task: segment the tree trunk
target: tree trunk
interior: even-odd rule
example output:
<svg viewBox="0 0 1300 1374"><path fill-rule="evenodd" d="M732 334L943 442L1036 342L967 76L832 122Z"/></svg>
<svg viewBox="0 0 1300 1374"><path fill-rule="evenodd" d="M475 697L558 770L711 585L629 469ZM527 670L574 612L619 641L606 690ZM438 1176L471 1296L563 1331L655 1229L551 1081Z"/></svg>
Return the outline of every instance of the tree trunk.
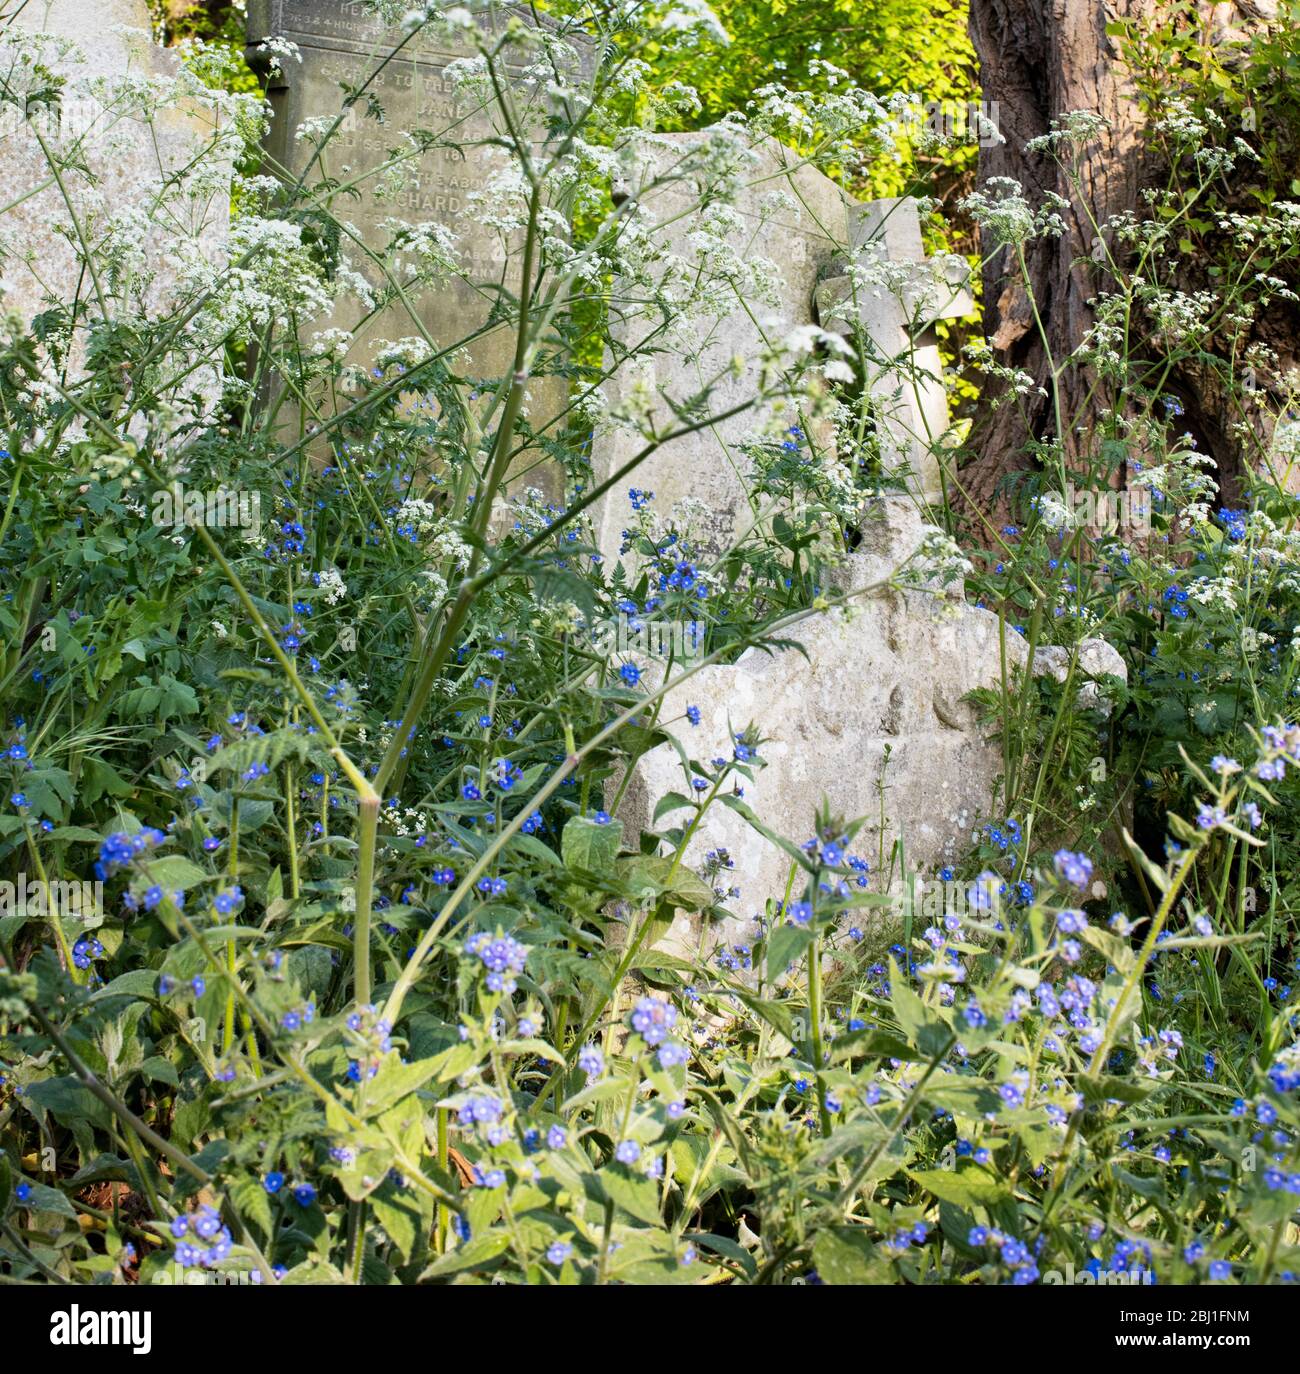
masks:
<svg viewBox="0 0 1300 1374"><path fill-rule="evenodd" d="M1029 441L1056 437L1058 402L1067 462L1088 442L1098 410L1122 404L1122 399L1088 391L1096 380L1089 369L1070 367L1061 374L1053 397L1049 373L1076 349L1094 318L1087 302L1107 285L1094 258L1098 226L1119 213L1141 214L1140 192L1164 173L1145 146L1140 111L1115 41L1106 35L1107 22L1127 20L1143 27L1173 22L1168 5L1156 0L970 0L969 28L980 65L983 100L997 103L997 125L1006 142L980 149L978 175L981 185L993 177L1015 178L1036 207L1052 192L1069 201L1063 236L1035 238L1026 247L1026 266L1034 300L1026 293L1013 249L982 242L984 327L998 363L1025 371L1047 392L995 407L984 404L972 430L973 456L958 474L967 503L982 511L1006 510L1005 478L1032 465L1024 450ZM1234 488L1243 458L1232 424L1242 417L1214 369L1182 370L1165 387L1183 402L1187 430L1216 463L1225 495ZM1101 114L1110 124L1083 152L1077 191L1049 154L1026 152L1026 143L1050 130L1052 121L1076 109ZM1208 44L1243 39L1272 10L1268 0L1246 0L1240 7L1204 2L1201 15ZM1184 263L1178 288L1193 291L1210 283L1196 279L1195 264Z"/></svg>
<svg viewBox="0 0 1300 1374"><path fill-rule="evenodd" d="M997 103L997 126L1006 141L980 149L978 174L981 185L996 176L1016 179L1036 207L1052 192L1071 202L1063 236L1034 238L1026 247L1026 266L1034 300L1026 293L1014 249L982 241L984 328L1000 364L1021 369L1049 394L985 410L972 434L976 455L960 475L969 500L985 511L998 503L999 487L1008 474L1026 467L1025 443L1055 435L1056 409L1049 382L1051 367L1075 349L1094 318L1087 304L1101 283L1092 256L1097 225L1117 213L1137 208L1138 192L1151 172L1140 141L1138 112L1104 28L1109 19L1150 19L1156 0L1118 0L1111 6L1096 0L970 0L970 32L979 60L984 101ZM1083 154L1080 198L1050 155L1025 151L1027 142L1050 131L1053 120L1080 108L1104 115L1110 125ZM1067 431L1074 420L1087 424L1084 401L1089 378L1071 368L1060 377L1059 405ZM1072 449L1072 433L1066 432L1067 453ZM1045 328L1035 324L1034 305Z"/></svg>

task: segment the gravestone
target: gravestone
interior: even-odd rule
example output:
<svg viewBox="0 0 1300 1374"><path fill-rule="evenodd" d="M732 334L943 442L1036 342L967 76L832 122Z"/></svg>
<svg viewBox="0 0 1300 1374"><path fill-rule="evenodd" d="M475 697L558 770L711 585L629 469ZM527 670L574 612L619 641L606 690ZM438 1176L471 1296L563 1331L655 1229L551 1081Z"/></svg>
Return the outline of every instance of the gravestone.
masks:
<svg viewBox="0 0 1300 1374"><path fill-rule="evenodd" d="M772 139L758 145L731 207L741 224L737 247L776 293L776 302L732 296L716 314L705 313L695 324L702 342L699 359L684 367L679 353L670 348L615 373L605 390L612 412L626 405L633 392L646 386L681 401L738 358L745 364L719 380L711 397L710 412L720 413L744 403L759 389L757 356L769 341L781 339L796 327L810 323L808 305L819 278L846 248L852 200L837 185ZM655 509L666 517L687 497L702 505L694 546L703 554L718 556L751 519L741 442L765 416L751 409L670 442L615 485L597 510L595 541L610 568L618 561L622 534L632 508L628 494L634 489L654 492ZM707 254L694 239L695 220L685 215L695 200L694 187L658 186L638 197L644 214L657 223L651 231L664 276L684 266L709 268ZM612 426L599 433L592 449L596 481L609 478L645 445L640 434ZM707 143L706 133L658 135L644 174L647 178L673 168L674 160ZM620 331L620 342L630 348L641 347L659 324L653 316L637 319ZM662 400L654 411L657 424L671 425L671 408Z"/></svg>
<svg viewBox="0 0 1300 1374"><path fill-rule="evenodd" d="M144 0L33 0L5 15L3 44L49 42L39 34L75 45L67 52L50 42L41 59L65 81L56 106L35 101L27 110L6 102L0 114L0 281L0 303L26 321L45 311L90 300L92 317L100 313L90 277L78 258L70 201L88 243L98 245L113 231L139 251L138 270L131 270L130 253L117 281L106 291L108 312L168 310L177 275L165 252L177 238L186 238L210 263L224 263L229 216L229 177L209 178L180 204L174 191L159 218L167 232L149 221L147 210L171 183L169 179L209 153L218 135L217 113L201 101L170 93L149 118L142 117L133 95L145 82L161 84L176 76L180 59L152 42L150 13ZM200 412L218 391L215 367L199 367L192 375L190 402ZM62 171L62 188L54 182L42 142L56 155L66 154L84 165ZM16 66L7 67L11 90L18 77Z"/></svg>
<svg viewBox="0 0 1300 1374"><path fill-rule="evenodd" d="M865 505L858 544L834 574L835 590L846 593L886 583L845 609L826 610L784 632L803 646L771 655L752 648L732 665L711 665L666 694L659 714L681 747L663 744L640 759L620 812L630 835L689 820L689 811L668 812L656 823L656 808L669 793L692 796L692 778L681 760L731 758L737 733L752 724L766 742L744 800L769 830L798 844L810 837L821 801L848 821L866 817L852 850L871 864L875 892L896 891L903 871L930 873L968 851L975 827L995 814L1002 758L966 695L999 684L1004 661L998 617L965 602L960 583L903 588L888 581L926 538L920 508L939 495L938 470L927 450L949 427L940 360L928 327L971 308L962 273L950 262L924 260L915 204L895 201L856 205L819 173L803 167L794 178L801 205L818 207L812 220L770 219L761 238L748 232L755 216L743 217L741 252L756 242L782 267L777 321L782 329L810 324L816 307L828 329L870 335L866 376L879 413L882 464L907 471L907 488ZM686 847L685 862L702 869L710 852L726 850L734 864L719 881L741 892L722 904L735 914L704 931L699 914L679 913L660 947L685 956L752 944L766 903L785 896L791 859L730 807L714 804ZM727 450L753 419L672 440L612 491L596 514L597 537L608 558L616 555L630 487L654 491L659 509L691 497L716 507L716 535L730 537L748 510L743 471ZM747 302L737 299L713 325L720 339L751 356L765 337ZM615 470L636 450L616 432L601 431L592 456L598 478ZM689 391L697 378L669 355L656 359L655 382L672 396ZM1124 674L1121 658L1097 640L1084 653L1082 675ZM1023 671L1029 658L1026 640L1008 628L1005 667ZM862 254L871 278L884 278L878 294L844 268L845 251ZM772 146L761 151L766 178L778 173L784 154ZM672 233L678 246L690 243L690 224L678 223ZM737 395L754 386L752 369L737 380ZM662 681L663 663L650 663L647 681ZM1056 672L1060 665L1045 658L1035 670ZM698 725L688 724L687 707L698 707Z"/></svg>
<svg viewBox="0 0 1300 1374"><path fill-rule="evenodd" d="M853 340L859 328L870 341L865 363L874 404L883 469L908 474L910 488L927 501L935 504L944 496L935 449L949 430L949 414L940 353L933 327L938 320L969 316L976 308L966 285L969 270L965 260L950 254L934 262L925 258L916 202L906 198L870 202L857 207L849 225L859 261L868 272L879 263L886 281L878 286L856 282L848 275L828 278L816 288L816 311L823 326Z"/></svg>
<svg viewBox="0 0 1300 1374"><path fill-rule="evenodd" d="M494 380L512 371L515 336L509 322L488 323L499 285L517 291L522 235L498 232L474 203L474 194L489 190L493 175L508 165L501 150L484 147L482 141L503 136L492 99L461 88L448 67L476 56L471 41L445 27L423 27L413 37L356 0L250 0L246 28L251 62L265 62L263 44L285 39L297 46L301 60L283 56L267 87L273 115L266 148L281 176L312 182L324 171L351 186L355 194L335 197L329 212L346 228L340 245L351 266L378 289L384 276L355 241L377 250L390 243L393 219L453 234L456 273L410 296L418 325L404 305L393 304L369 317L356 300L341 306L312 329L345 329L354 334L347 360L369 368L380 345L416 336L421 325L439 351L464 343L468 357L454 368L460 375ZM562 377L533 376L523 410L536 431L562 412L568 391ZM508 49L505 61L522 119L535 121L545 109L546 93L519 75L536 50ZM474 21L491 36L515 16L530 25L551 23L525 8L499 5L477 11ZM417 129L438 135L431 145L393 171L394 153L410 150L407 135ZM316 160L316 145L301 134L343 117ZM530 480L556 494L553 473L550 481ZM345 91L365 93L348 107Z"/></svg>

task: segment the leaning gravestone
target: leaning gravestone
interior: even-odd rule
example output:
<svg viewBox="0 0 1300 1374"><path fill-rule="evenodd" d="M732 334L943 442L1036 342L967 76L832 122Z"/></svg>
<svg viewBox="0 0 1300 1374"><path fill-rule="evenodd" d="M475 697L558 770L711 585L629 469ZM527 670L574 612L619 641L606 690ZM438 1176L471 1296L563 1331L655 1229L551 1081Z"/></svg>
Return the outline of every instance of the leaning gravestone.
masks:
<svg viewBox="0 0 1300 1374"><path fill-rule="evenodd" d="M806 653L748 651L733 665L711 665L665 695L660 712L688 759L731 758L737 732L752 724L766 743L744 801L772 832L800 844L812 834L815 812L825 797L833 813L851 821L865 817L853 850L872 865L876 892L897 891L907 874L931 871L966 852L975 826L994 813L1002 755L981 728L967 693L998 684L1004 666L998 617L969 604L956 592L885 586L843 610L824 611L787 632ZM860 544L836 572L837 590L847 593L885 581L918 550L926 534L920 511L940 488L929 446L949 429L939 356L928 331L933 322L970 309L963 280L948 261L925 261L914 203L891 201L857 206L820 173L806 167L785 178L808 215L771 217L759 212L756 197L782 175L784 153L770 146L762 151L753 187L740 191L741 252L761 248L773 264L780 295L769 327L786 329L812 323L815 302L825 327L852 336L860 326L870 340L863 363L875 406L882 464L905 478L906 491L869 504L863 513ZM618 531L626 521L628 488L654 491L661 510L692 497L713 505L715 538L723 544L749 515L744 466L733 450L753 416L672 440L613 490L596 513L597 539L610 562L618 557ZM725 850L733 863L726 880L741 890L726 906L736 915L706 933L698 915L680 913L661 947L689 954L753 942L756 916L788 889L790 857L730 808L714 804L686 848L686 862L703 867L708 852ZM631 834L654 828L659 804L672 793L691 796L691 781L677 749L664 744L640 759L621 814ZM706 328L725 349L753 359L769 329L745 300L734 298ZM633 450L615 429L599 432L592 459L598 481L617 470ZM683 395L698 385L698 373L663 354L656 360L655 384L667 395ZM1084 665L1099 674L1123 675L1123 663L1110 647L1095 641ZM1025 640L1008 628L1005 667L1023 670L1029 657ZM667 228L678 252L689 252L689 225ZM676 208L667 197L658 212L667 222ZM698 707L698 725L686 724L687 706ZM737 390L754 386L753 372L738 379ZM666 136L687 143L708 134Z"/></svg>
<svg viewBox="0 0 1300 1374"><path fill-rule="evenodd" d="M345 228L339 246L348 263L377 292L384 287L383 273L365 249L381 252L393 241L394 221L403 221L442 246L450 241L455 270L436 283L407 291L408 306L398 302L371 313L354 299L314 328L346 329L353 336L347 359L368 369L383 346L407 340L442 351L465 346L454 368L463 377L496 379L511 371L515 339L509 320L493 324L489 319L500 286L517 291L520 235L498 229L475 199L507 165L501 151L484 143L503 136L495 101L462 75L477 49L446 25L430 25L412 33L385 21L372 5L334 0L250 0L246 29L251 61L264 63L266 51L286 41L297 46L299 57L281 56L270 77L271 126L266 148L278 175L310 184L326 173L351 188L323 208ZM507 49L512 93L522 120L536 122L549 95L536 82L519 79L536 50ZM560 376L534 376L523 409L536 431L563 410L567 386ZM491 35L513 18L533 26L551 23L522 7L496 5L475 15L476 24ZM322 147L318 139L338 119L342 120Z"/></svg>
<svg viewBox="0 0 1300 1374"><path fill-rule="evenodd" d="M846 246L851 200L837 185L772 139L755 148L742 186L728 207L740 221L733 247L744 256L748 277L773 297L749 296L739 284L724 310L698 320L699 350L687 366L675 346L655 347L645 362L615 372L605 392L615 413L646 386L679 402L716 377L709 410L720 414L747 403L759 389L760 352L809 320L808 304L819 281ZM750 514L741 445L763 416L746 409L661 449L614 486L599 508L595 542L611 568L617 560L632 490L653 491L656 509L666 516L687 499L696 503L695 548L716 557L744 527ZM655 250L665 255L663 271L710 271L712 243L694 237L694 187L670 179L683 155L707 142L708 134L656 135L641 175L645 181L666 180L638 196L643 213L668 229L654 231ZM643 447L643 437L627 428L610 427L600 436L592 458L597 481L607 479ZM661 320L651 311L622 328L620 344L640 350L659 335ZM666 406L658 423L670 423Z"/></svg>

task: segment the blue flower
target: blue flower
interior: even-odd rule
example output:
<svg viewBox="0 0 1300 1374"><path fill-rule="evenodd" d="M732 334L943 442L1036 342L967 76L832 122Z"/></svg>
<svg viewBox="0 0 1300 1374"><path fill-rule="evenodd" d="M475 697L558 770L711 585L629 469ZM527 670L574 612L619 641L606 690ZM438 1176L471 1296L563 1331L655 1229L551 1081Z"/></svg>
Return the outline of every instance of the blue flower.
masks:
<svg viewBox="0 0 1300 1374"><path fill-rule="evenodd" d="M1093 867L1091 860L1083 854L1061 849L1054 856L1054 865L1062 878L1076 888L1082 889L1086 887L1092 875Z"/></svg>
<svg viewBox="0 0 1300 1374"><path fill-rule="evenodd" d="M686 1063L690 1055L687 1048L679 1042L670 1040L663 1043L658 1050L658 1062L662 1068L666 1069Z"/></svg>
<svg viewBox="0 0 1300 1374"><path fill-rule="evenodd" d="M677 1010L673 1005L657 998L647 996L640 999L634 1008L631 1017L632 1026L651 1047L658 1046L667 1036L677 1020Z"/></svg>
<svg viewBox="0 0 1300 1374"><path fill-rule="evenodd" d="M279 1192L285 1181L283 1172L277 1171L272 1171L265 1175L263 1181L263 1186L268 1194L275 1194Z"/></svg>

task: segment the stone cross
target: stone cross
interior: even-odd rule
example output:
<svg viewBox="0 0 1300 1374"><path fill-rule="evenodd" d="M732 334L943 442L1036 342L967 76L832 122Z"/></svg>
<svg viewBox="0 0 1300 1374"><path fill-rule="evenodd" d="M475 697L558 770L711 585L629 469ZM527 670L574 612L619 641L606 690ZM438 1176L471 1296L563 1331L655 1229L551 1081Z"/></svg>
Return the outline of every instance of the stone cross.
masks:
<svg viewBox="0 0 1300 1374"><path fill-rule="evenodd" d="M852 340L860 327L873 345L863 362L877 414L882 463L886 471L907 471L911 492L934 504L943 496L939 462L932 451L949 429L949 415L940 354L933 326L939 320L968 316L976 308L967 287L968 270L962 260L951 255L937 262L925 258L916 201L908 198L869 201L856 207L850 233L861 264L885 263L889 284L878 287L859 286L855 293L849 276L830 277L818 286L814 303L823 326Z"/></svg>

